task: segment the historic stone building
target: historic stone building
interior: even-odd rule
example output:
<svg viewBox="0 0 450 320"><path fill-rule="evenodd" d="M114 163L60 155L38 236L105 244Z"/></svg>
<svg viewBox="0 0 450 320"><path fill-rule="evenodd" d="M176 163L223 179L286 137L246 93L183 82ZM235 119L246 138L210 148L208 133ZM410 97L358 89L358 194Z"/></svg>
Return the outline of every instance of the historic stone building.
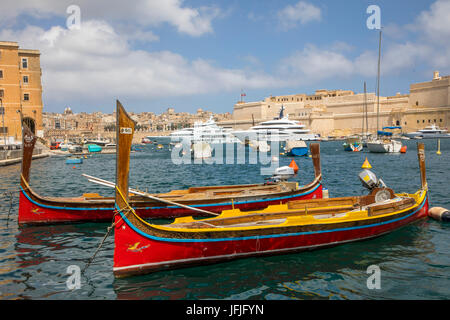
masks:
<svg viewBox="0 0 450 320"><path fill-rule="evenodd" d="M282 104L290 119L297 120L304 124L314 132L326 136L340 136L359 133L368 125L368 131L373 133L385 126L401 126L404 132L414 131L434 123L441 127L447 127L450 123L450 76L440 77L439 72L435 72L432 80L411 85L409 94L398 94L388 97L379 97L379 113L376 93L356 93L346 90L317 90L314 95L299 94L280 96L271 96L261 101L253 102L239 102L234 105L233 121L221 121L221 126L237 129L247 129L254 124L278 117ZM367 105L367 121L364 115L365 105Z"/></svg>
<svg viewBox="0 0 450 320"><path fill-rule="evenodd" d="M40 61L40 52L36 50L21 49L17 42L12 42L0 41L0 114L4 113L0 119L0 134L1 138L5 137L10 141L21 141L21 114L23 120L30 128L33 132L39 136L43 137L42 116L42 111L43 107L42 100L41 72ZM1 140L0 144L3 144L3 140Z"/></svg>

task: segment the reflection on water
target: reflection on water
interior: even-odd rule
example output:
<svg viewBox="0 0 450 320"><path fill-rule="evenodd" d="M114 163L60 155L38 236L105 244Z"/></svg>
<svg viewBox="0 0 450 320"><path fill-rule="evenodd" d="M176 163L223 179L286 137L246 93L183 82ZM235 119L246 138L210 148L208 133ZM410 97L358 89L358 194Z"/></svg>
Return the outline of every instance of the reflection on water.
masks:
<svg viewBox="0 0 450 320"><path fill-rule="evenodd" d="M0 168L0 299L30 298L35 299L244 299L448 299L450 280L448 240L449 225L430 220L423 220L380 238L314 251L287 255L244 259L218 264L167 271L123 279L115 279L112 272L114 240L112 235L108 238L81 280L81 289L70 291L66 286L68 265L78 265L82 270L96 250L106 231L109 223L95 223L17 228L18 199L17 195L20 165ZM391 155L344 152L340 142L321 143L324 182L332 197L365 194L357 177L366 155L373 167L373 171L395 190L415 192L420 184L414 141L408 141L408 152L404 155ZM173 165L170 160L170 152L145 146L145 152L132 154L130 184L156 193L197 185L252 183L264 181L264 176L259 175L260 167L252 164L226 165ZM111 155L98 155L88 159L80 166L67 166L62 158L54 157L32 161L31 185L42 195L63 196L79 195L85 192L98 192L105 195L113 195L112 190L90 183L80 175L84 173L113 181L115 174L115 157ZM430 205L449 207L449 185L450 141L441 141L442 156L437 156L435 142L426 141L427 159L427 175L430 188ZM310 158L298 158L297 161L301 174L293 179L305 184L313 179L313 170ZM381 270L381 290L369 290L366 285L369 265L378 265ZM13 192L12 211L8 221L9 192ZM288 165L291 159L280 157L280 165Z"/></svg>

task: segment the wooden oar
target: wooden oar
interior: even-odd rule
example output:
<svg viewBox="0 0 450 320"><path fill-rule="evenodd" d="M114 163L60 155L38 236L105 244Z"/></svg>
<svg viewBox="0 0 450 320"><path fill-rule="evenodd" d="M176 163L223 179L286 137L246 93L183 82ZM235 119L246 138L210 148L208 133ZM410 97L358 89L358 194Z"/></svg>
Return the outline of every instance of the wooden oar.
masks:
<svg viewBox="0 0 450 320"><path fill-rule="evenodd" d="M152 199L156 201L157 201L191 210L199 212L216 216L219 216L219 214L205 210L203 210L198 208L185 205L168 200L159 198L152 195L148 193L137 190L130 188L129 187L129 192L134 194ZM112 182L84 174L81 174L85 177L88 178L88 181L105 186L113 188L115 188L115 184Z"/></svg>

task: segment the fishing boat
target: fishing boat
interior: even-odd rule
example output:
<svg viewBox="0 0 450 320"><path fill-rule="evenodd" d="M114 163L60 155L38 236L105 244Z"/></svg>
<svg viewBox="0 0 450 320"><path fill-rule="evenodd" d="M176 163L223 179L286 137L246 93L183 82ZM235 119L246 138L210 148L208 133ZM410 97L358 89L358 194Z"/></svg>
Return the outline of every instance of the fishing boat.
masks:
<svg viewBox="0 0 450 320"><path fill-rule="evenodd" d="M394 231L428 215L428 204L424 144L418 144L418 156L421 175L421 187L416 193L410 194L404 193L396 194L370 171L366 169L358 175L361 181L370 191L368 195L337 198L291 201L286 204L271 205L264 209L246 212L236 209L222 211L218 217L195 220L191 217L178 218L171 224L151 224L142 219L129 204L127 193L128 187L128 178L127 143L121 144L123 147L117 159L116 212L114 223L115 242L113 271L116 277L122 277L188 266L208 264L240 258L290 253L327 247L377 237ZM128 128L133 126L132 120L124 117L120 121L120 127ZM118 140L130 139L123 134Z"/></svg>
<svg viewBox="0 0 450 320"><path fill-rule="evenodd" d="M285 149L287 157L288 156L304 156L308 155L308 148L305 142L306 141L288 141L287 140Z"/></svg>
<svg viewBox="0 0 450 320"><path fill-rule="evenodd" d="M193 215L206 216L205 212L219 212L234 207L243 210L254 210L264 208L271 204L277 204L296 199L303 199L322 198L322 178L320 166L320 154L318 149L311 149L315 174L315 178L310 182L304 185L291 181L268 182L253 184L192 187L181 190L172 190L166 193L152 194L157 200L142 196L143 192L131 189L130 204L142 218L169 218ZM30 185L30 171L32 155L36 138L28 128L23 126L23 155L20 181L19 214L18 220L20 225L29 224L71 223L78 222L111 221L114 214L114 197L105 197L95 193L86 193L80 196L70 197L51 197L39 195ZM92 181L102 183L110 187L107 181L87 176ZM191 207L202 208L196 212L179 205L187 205ZM124 108L117 102L118 107L120 111Z"/></svg>

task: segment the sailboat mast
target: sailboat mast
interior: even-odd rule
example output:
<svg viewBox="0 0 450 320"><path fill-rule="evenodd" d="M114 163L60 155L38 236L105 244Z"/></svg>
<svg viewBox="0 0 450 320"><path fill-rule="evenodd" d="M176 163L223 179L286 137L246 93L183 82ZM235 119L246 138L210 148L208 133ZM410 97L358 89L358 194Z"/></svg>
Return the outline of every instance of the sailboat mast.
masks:
<svg viewBox="0 0 450 320"><path fill-rule="evenodd" d="M365 135L367 139L367 134L369 129L368 126L368 115L367 98L367 93L366 82L364 82L364 107L363 124L363 128L364 126L364 117L365 119Z"/></svg>
<svg viewBox="0 0 450 320"><path fill-rule="evenodd" d="M364 135L364 131L365 115L365 96L366 84L364 81L364 103L362 109L362 126L361 137L365 136Z"/></svg>
<svg viewBox="0 0 450 320"><path fill-rule="evenodd" d="M377 138L378 140L379 121L380 101L380 73L381 53L381 46L382 32L380 29L379 40L379 49L378 62L377 81L377 129L376 127L377 133Z"/></svg>

